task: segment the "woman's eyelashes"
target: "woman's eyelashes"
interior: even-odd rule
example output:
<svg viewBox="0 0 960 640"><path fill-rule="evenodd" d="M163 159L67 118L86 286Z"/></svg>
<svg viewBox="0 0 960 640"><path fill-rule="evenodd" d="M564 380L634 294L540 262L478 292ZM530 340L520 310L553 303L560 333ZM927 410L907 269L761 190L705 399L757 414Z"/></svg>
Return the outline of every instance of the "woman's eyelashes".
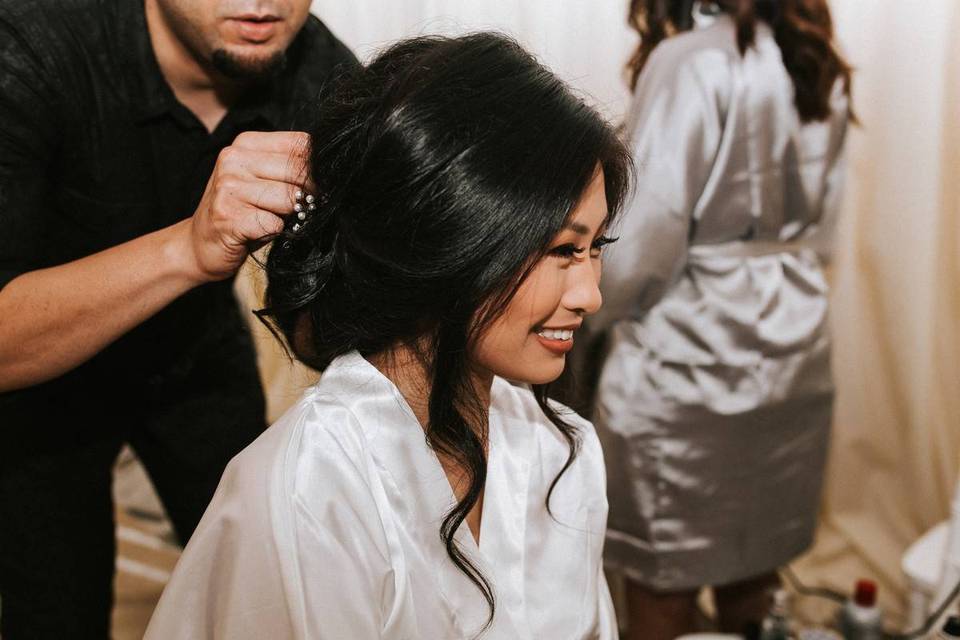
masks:
<svg viewBox="0 0 960 640"><path fill-rule="evenodd" d="M602 253L602 248L615 242L620 238L616 237L600 236L592 243L591 248L591 252L598 256Z"/></svg>
<svg viewBox="0 0 960 640"><path fill-rule="evenodd" d="M574 243L566 243L553 248L548 252L551 256L569 259L581 255L586 251L586 247L578 246ZM618 239L605 236L600 236L590 245L590 254L592 258L601 257L603 247L614 242Z"/></svg>

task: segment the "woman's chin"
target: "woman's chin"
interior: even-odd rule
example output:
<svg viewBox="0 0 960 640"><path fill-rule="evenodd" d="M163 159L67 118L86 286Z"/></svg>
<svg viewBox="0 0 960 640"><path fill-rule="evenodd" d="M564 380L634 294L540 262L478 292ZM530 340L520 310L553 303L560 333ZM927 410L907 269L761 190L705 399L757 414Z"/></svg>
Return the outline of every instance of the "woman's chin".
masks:
<svg viewBox="0 0 960 640"><path fill-rule="evenodd" d="M558 379L563 372L565 363L565 357L556 358L551 362L525 368L521 376L513 378L519 381L533 385L541 385L550 383Z"/></svg>

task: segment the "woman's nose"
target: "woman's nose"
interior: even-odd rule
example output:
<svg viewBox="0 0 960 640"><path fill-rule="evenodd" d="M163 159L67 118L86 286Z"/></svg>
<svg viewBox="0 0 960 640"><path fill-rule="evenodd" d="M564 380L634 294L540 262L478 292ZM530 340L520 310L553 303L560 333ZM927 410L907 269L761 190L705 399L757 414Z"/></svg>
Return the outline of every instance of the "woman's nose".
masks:
<svg viewBox="0 0 960 640"><path fill-rule="evenodd" d="M599 287L600 265L599 260L587 260L568 271L567 287L561 302L564 307L584 315L595 313L600 307L602 303L602 298Z"/></svg>

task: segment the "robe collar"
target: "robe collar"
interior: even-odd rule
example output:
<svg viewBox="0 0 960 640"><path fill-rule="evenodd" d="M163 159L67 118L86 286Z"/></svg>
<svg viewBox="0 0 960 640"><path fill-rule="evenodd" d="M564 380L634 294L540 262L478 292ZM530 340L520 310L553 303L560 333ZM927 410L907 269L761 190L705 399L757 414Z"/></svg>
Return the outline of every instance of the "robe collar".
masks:
<svg viewBox="0 0 960 640"><path fill-rule="evenodd" d="M393 507L437 571L438 586L454 625L467 637L475 635L489 616L489 608L479 589L455 566L447 554L439 534L442 519L457 500L435 452L428 446L423 428L397 387L356 351L336 359L323 375L323 382L337 382L341 389L350 390L348 405L360 423L376 464L385 471L384 481L395 484L397 494L410 499ZM488 464L481 524L479 548L465 522L456 531L455 540L493 586L497 607L491 637L530 638L524 600L524 558L526 521L529 501L530 465L534 425L511 409L510 395L517 392L503 379L495 378L491 394Z"/></svg>

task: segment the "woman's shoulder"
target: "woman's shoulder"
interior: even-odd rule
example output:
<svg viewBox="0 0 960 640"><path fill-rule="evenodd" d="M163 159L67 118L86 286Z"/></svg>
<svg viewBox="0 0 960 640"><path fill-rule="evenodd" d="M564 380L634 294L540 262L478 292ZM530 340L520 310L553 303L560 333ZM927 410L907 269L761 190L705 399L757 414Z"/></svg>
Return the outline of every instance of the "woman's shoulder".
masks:
<svg viewBox="0 0 960 640"><path fill-rule="evenodd" d="M724 91L732 81L734 66L739 63L740 58L732 25L728 19L720 18L711 26L690 31L665 39L654 48L642 72L640 85L645 80L656 83L681 83L688 79L693 79L704 88L711 88L715 91Z"/></svg>
<svg viewBox="0 0 960 640"><path fill-rule="evenodd" d="M254 442L232 460L223 474L212 509L207 511L211 518L247 523L240 528L269 531L265 535L286 540L290 530L300 531L298 539L316 550L328 544L330 528L347 527L379 549L384 544L380 521L383 505L377 490L378 482L364 429L352 411L347 400L324 393L321 385L307 390L295 404Z"/></svg>
<svg viewBox="0 0 960 640"><path fill-rule="evenodd" d="M298 471L297 486L315 475L342 472L346 467L356 471L366 468L366 460L370 457L369 448L370 428L375 425L363 424L354 411L349 398L337 393L332 393L320 382L306 391L296 405L273 427L289 429L291 434L286 455L289 461L295 464Z"/></svg>
<svg viewBox="0 0 960 640"><path fill-rule="evenodd" d="M351 603L362 601L376 604L376 598L390 592L391 558L381 519L382 502L376 496L365 462L363 434L348 406L334 398L319 397L316 387L310 389L274 424L229 463L215 495L185 551L164 594L148 638L199 636L215 622L227 637L262 637L268 627L285 637L311 617L302 607L305 601L324 608L323 624L335 628ZM249 618L254 606L259 613L256 621ZM380 624L374 615L363 623Z"/></svg>
<svg viewBox="0 0 960 640"><path fill-rule="evenodd" d="M335 359L316 382L305 390L300 397L270 429L290 429L298 450L312 452L321 460L328 456L339 460L345 457L354 460L367 454L369 441L374 437L382 422L362 418L365 414L363 409L372 405L381 409L394 400L394 389L382 375L357 353L352 352Z"/></svg>
<svg viewBox="0 0 960 640"><path fill-rule="evenodd" d="M701 63L705 60L722 60L727 61L732 58L740 58L736 43L736 33L732 21L725 17L721 17L709 26L690 30L663 40L656 46L651 55L650 62L656 60L658 64L673 63Z"/></svg>
<svg viewBox="0 0 960 640"><path fill-rule="evenodd" d="M256 486L273 489L295 496L315 490L317 478L337 474L344 478L356 478L358 486L364 482L354 473L346 475L345 470L363 469L367 446L364 431L345 401L324 391L320 384L309 387L288 410L258 438L230 461L221 481L223 491L246 493Z"/></svg>

